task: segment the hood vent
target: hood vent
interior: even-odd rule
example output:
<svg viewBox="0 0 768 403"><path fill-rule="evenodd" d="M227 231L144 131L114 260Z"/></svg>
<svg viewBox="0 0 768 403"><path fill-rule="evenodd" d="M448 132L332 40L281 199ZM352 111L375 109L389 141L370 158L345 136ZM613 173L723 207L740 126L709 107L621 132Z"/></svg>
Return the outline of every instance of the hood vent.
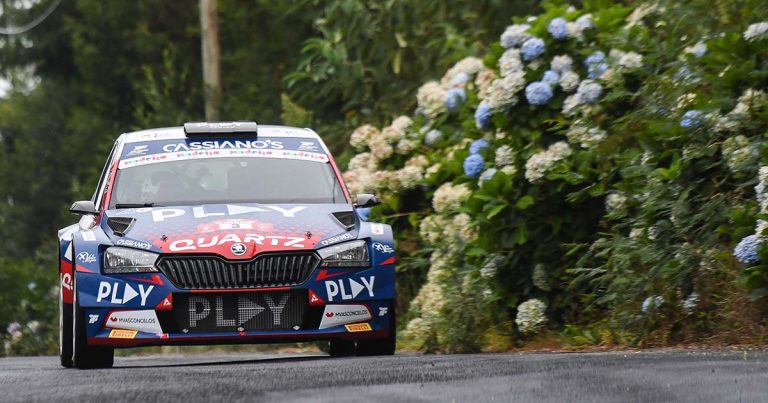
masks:
<svg viewBox="0 0 768 403"><path fill-rule="evenodd" d="M348 231L354 228L356 222L355 215L355 211L343 211L341 212L335 212L331 214L340 225Z"/></svg>
<svg viewBox="0 0 768 403"><path fill-rule="evenodd" d="M113 230L114 234L121 236L125 235L129 231L133 225L135 223L136 219L132 217L109 217L107 221L108 226Z"/></svg>

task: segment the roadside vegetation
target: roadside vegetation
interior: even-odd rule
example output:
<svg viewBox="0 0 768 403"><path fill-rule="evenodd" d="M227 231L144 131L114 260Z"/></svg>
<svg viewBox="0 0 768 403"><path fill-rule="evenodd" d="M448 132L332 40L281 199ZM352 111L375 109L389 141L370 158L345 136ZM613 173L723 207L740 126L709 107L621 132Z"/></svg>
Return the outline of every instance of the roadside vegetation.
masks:
<svg viewBox="0 0 768 403"><path fill-rule="evenodd" d="M657 346L682 343L765 343L768 284L768 250L765 246L768 199L768 94L768 17L762 0L621 2L601 0L580 2L578 8L564 2L504 1L261 1L247 9L234 0L220 0L223 88L222 117L314 127L339 156L352 192L374 191L385 201L367 214L396 228L401 347L432 352L462 352L518 348L554 339L567 346ZM0 101L0 291L0 354L54 354L57 350L57 260L55 230L75 220L66 210L72 200L89 198L113 139L120 132L203 119L197 1L65 2L38 28L0 43L0 70L14 85ZM32 10L5 10L4 18L23 20Z"/></svg>

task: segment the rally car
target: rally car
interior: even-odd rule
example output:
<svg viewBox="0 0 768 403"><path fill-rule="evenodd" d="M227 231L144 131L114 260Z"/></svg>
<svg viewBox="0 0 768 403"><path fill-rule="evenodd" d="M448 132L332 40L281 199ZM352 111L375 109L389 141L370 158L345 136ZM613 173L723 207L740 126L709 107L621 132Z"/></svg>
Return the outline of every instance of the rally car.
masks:
<svg viewBox="0 0 768 403"><path fill-rule="evenodd" d="M122 134L115 142L91 200L75 202L69 211L82 215L80 221L59 231L60 274L60 357L63 367L94 368L113 366L114 348L156 345L183 345L323 341L330 341L330 355L389 355L395 352L395 250L390 226L361 220L355 209L376 205L379 201L371 194L350 195L324 142L310 129L258 125L253 122L220 122L216 123L188 123L181 127L146 130Z"/></svg>

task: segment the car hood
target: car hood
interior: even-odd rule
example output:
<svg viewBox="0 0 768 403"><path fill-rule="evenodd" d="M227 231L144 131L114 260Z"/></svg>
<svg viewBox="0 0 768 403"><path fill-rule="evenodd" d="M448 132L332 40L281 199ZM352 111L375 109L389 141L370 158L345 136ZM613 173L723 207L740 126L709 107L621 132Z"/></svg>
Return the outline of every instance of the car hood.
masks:
<svg viewBox="0 0 768 403"><path fill-rule="evenodd" d="M100 223L101 227L115 245L149 250L160 253L215 254L231 259L249 259L261 252L310 250L357 237L357 222L351 204L212 204L197 206L181 206L106 210Z"/></svg>

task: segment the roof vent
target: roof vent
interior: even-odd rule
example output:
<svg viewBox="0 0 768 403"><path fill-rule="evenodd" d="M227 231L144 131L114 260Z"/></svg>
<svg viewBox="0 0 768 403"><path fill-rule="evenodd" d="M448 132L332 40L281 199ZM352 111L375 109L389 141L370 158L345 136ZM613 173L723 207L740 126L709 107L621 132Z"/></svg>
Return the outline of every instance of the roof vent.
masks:
<svg viewBox="0 0 768 403"><path fill-rule="evenodd" d="M130 230L134 223L135 223L136 219L131 217L109 217L107 221L108 226L113 230L114 234L121 236L123 236Z"/></svg>
<svg viewBox="0 0 768 403"><path fill-rule="evenodd" d="M188 137L195 136L216 135L220 136L225 135L250 135L255 136L257 135L258 127L257 123L252 121L234 121L232 122L188 122L183 125L184 131Z"/></svg>
<svg viewBox="0 0 768 403"><path fill-rule="evenodd" d="M355 215L356 215L354 211L343 211L339 212L335 212L331 214L342 227L349 231L354 227L356 222Z"/></svg>

